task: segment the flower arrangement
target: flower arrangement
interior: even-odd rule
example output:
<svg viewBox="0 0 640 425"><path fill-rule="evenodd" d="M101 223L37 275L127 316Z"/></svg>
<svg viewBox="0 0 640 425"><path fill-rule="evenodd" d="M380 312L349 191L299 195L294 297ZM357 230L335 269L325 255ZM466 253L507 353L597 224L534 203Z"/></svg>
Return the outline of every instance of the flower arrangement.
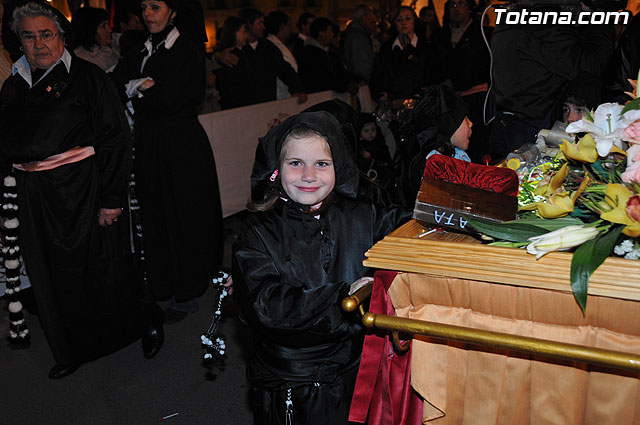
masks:
<svg viewBox="0 0 640 425"><path fill-rule="evenodd" d="M574 296L582 311L586 310L588 284L591 275L611 254L630 259L640 259L640 248L638 241L640 228L640 98L636 98L624 106L613 103L602 104L583 119L568 125L566 133L583 135L576 141L563 140L557 155L549 161L538 165L521 177L518 220L498 224L469 219L469 223L486 238L491 239L493 245L524 248L538 259L550 252L573 250L570 273L571 285Z"/></svg>

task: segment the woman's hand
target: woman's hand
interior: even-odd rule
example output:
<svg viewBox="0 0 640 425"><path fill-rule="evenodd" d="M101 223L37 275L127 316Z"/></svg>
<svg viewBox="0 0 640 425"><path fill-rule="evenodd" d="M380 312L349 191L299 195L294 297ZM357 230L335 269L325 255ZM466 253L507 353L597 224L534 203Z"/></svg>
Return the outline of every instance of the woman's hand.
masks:
<svg viewBox="0 0 640 425"><path fill-rule="evenodd" d="M117 221L122 212L122 208L111 209L101 208L99 211L99 215L98 219L99 225L105 227L110 225Z"/></svg>
<svg viewBox="0 0 640 425"><path fill-rule="evenodd" d="M347 295L352 295L360 289L370 283L374 281L373 277L369 277L365 276L352 283L350 286L349 294Z"/></svg>
<svg viewBox="0 0 640 425"><path fill-rule="evenodd" d="M233 67L237 65L239 61L239 57L231 52L235 47L231 47L226 49L219 51L214 52L214 58L219 62L228 67Z"/></svg>
<svg viewBox="0 0 640 425"><path fill-rule="evenodd" d="M138 88L139 91L144 91L154 86L155 82L152 78L148 78L143 82L142 82Z"/></svg>

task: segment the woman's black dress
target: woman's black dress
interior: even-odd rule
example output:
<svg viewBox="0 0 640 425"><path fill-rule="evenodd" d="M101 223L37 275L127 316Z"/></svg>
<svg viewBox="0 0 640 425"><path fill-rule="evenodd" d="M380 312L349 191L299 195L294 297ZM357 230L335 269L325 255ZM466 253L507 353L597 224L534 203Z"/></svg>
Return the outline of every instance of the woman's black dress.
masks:
<svg viewBox="0 0 640 425"><path fill-rule="evenodd" d="M8 170L12 164L43 160L78 146L93 146L97 154L84 160L45 171L31 172L12 170L17 180L19 215L19 241L29 278L32 284L41 323L57 363L65 365L87 361L108 353L131 341L140 334L138 299L139 287L127 262L128 228L124 219L105 228L98 226L98 209L126 207L126 195L131 162L131 142L130 133L115 86L102 70L94 65L73 57L69 72L62 61L52 71L31 88L19 74L11 76L5 83L0 94L0 159L3 169Z"/></svg>
<svg viewBox="0 0 640 425"><path fill-rule="evenodd" d="M121 61L112 74L122 89L128 80L151 76L155 82L154 86L143 92L143 96L131 98L135 111L134 127L136 188L141 208L145 264L145 268L153 295L160 300L175 296L176 302L184 302L201 295L205 291L216 268L222 263L223 235L221 204L213 152L206 134L198 120L196 109L204 97L205 87L204 60L197 46L190 40L181 36L175 37L177 30L173 28L168 35L170 43L162 41L153 49L150 41L132 50L132 54ZM141 68L150 48L153 52Z"/></svg>

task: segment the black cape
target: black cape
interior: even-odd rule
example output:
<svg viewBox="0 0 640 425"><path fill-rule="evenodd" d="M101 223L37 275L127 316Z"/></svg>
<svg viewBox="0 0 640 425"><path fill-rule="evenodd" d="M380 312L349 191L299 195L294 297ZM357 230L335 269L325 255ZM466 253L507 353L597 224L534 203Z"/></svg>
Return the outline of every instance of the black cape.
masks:
<svg viewBox="0 0 640 425"><path fill-rule="evenodd" d="M339 126L335 118L325 112L301 113L289 119L261 139L252 176L252 187L258 200L267 184L261 182L277 164L282 141L292 128L303 123L326 135L332 152L336 174L336 184L327 208L316 218L292 201L279 200L275 207L265 212L250 214L233 248L233 271L235 295L253 331L252 354L247 364L248 377L253 387L254 405L260 423L284 423L284 401L287 389L293 389L294 423L346 423L356 367L359 361L363 334L358 317L343 312L340 305L342 299L347 296L350 285L369 271L362 263L365 251L409 216L402 210L385 211L355 199L358 177L354 163L346 151Z"/></svg>
<svg viewBox="0 0 640 425"><path fill-rule="evenodd" d="M153 77L155 85L144 92L143 97L131 99L135 110L135 159L134 168L142 219L145 269L153 295L161 300L175 296L176 301L183 302L201 295L207 288L211 277L221 264L224 243L221 204L214 157L208 138L197 117L196 109L204 96L204 62L197 45L187 38L180 35L169 49L162 42L147 60L141 72L141 64L147 52L142 45L132 50L132 54L121 61L112 74L123 91L126 81L143 77Z"/></svg>
<svg viewBox="0 0 640 425"><path fill-rule="evenodd" d="M4 169L11 164L42 160L77 146L93 146L97 154L82 161L45 171L27 172L14 170L18 185L20 246L36 300L41 323L57 364L67 364L83 362L108 353L133 340L139 333L138 286L130 269L126 254L128 229L124 219L106 228L99 227L97 219L99 208L125 207L131 160L130 132L115 88L104 72L94 65L73 57L69 73L62 62L30 89L22 77L16 74L6 81L0 94L0 160Z"/></svg>

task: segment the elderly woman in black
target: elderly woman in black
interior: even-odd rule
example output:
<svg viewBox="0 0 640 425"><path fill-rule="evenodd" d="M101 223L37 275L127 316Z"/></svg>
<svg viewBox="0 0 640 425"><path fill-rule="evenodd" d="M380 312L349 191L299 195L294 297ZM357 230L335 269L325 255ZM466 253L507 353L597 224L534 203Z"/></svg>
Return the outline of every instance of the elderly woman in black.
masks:
<svg viewBox="0 0 640 425"><path fill-rule="evenodd" d="M106 72L111 72L115 67L119 60L119 54L113 47L112 29L109 24L109 18L106 10L92 7L84 7L75 12L73 16L72 27L80 46L74 49L74 54L79 57L89 62L96 64Z"/></svg>
<svg viewBox="0 0 640 425"><path fill-rule="evenodd" d="M39 317L56 362L48 376L53 379L64 377L76 370L79 364L111 352L136 338L140 333L138 287L128 271L126 251L127 241L119 236L128 232L120 218L125 205L130 167L130 133L115 86L99 68L69 54L65 47L65 30L68 24L55 9L43 3L31 2L14 10L12 29L20 40L24 54L14 65L15 72L4 84L0 93L0 165L4 171L13 168L12 175L5 178L6 189L17 189L17 202L5 204L4 213L18 208L18 221L4 222L8 232L19 223L17 237L7 238L7 245L18 243L24 258L39 312Z"/></svg>
<svg viewBox="0 0 640 425"><path fill-rule="evenodd" d="M174 0L143 0L141 4L143 20L150 34L146 41L121 60L113 75L132 102L135 113L134 129L136 190L140 200L146 274L154 296L158 300L172 299L164 317L167 323L178 321L198 308L197 298L204 292L222 259L223 243L222 213L214 158L207 136L198 120L196 110L205 93L204 58L198 45L182 35L172 23L178 12Z"/></svg>

